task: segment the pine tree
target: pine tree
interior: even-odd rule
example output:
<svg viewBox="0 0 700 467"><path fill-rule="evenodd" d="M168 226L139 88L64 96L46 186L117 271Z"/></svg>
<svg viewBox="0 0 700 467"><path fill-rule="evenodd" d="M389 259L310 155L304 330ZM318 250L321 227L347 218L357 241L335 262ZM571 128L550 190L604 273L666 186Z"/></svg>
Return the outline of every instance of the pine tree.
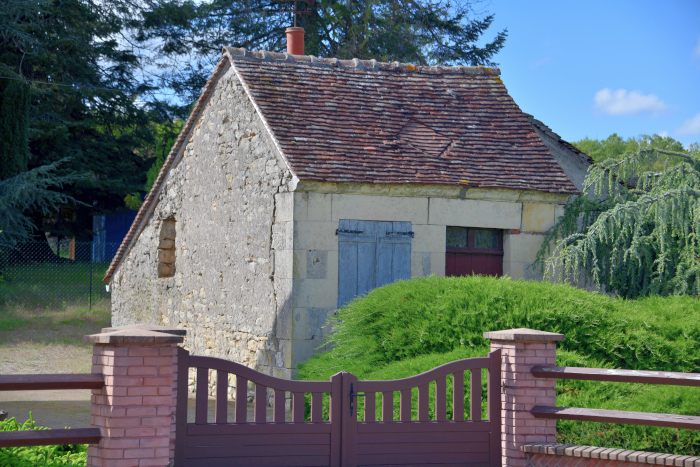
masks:
<svg viewBox="0 0 700 467"><path fill-rule="evenodd" d="M143 148L153 144L153 121L162 121L164 113L149 96L153 88L136 77L142 62L128 42L121 40L127 33L132 16L127 4L119 0L96 1L92 0L9 0L0 4L0 89L8 82L30 86L29 107L24 116L29 120L27 164L20 169L27 170L63 161L50 172L55 176L66 176L77 172L90 175L71 179L62 186L63 193L76 201L67 201L75 216L47 216L39 208L27 213L41 232L49 232L53 235L86 239L91 238L92 216L124 209L123 199L126 194L141 188L152 159ZM0 132L14 125L13 114L2 113L0 117ZM22 138L22 131L17 131L12 138ZM19 115L22 106L17 106L15 114ZM36 230L36 239L44 239Z"/></svg>
<svg viewBox="0 0 700 467"><path fill-rule="evenodd" d="M298 25L305 28L305 53L323 57L372 59L436 65L493 65L492 58L503 47L507 34L507 29L496 33L491 41L481 41L494 20L493 15L480 16L472 7L479 1L469 0L444 1L411 0L317 0L311 6L299 0L297 7L306 13L298 18ZM154 7L145 12L135 39L155 49L163 86L174 90L183 102L193 102L199 95L224 46L231 46L282 52L286 50L285 28L292 25L290 16L279 11L291 9L291 3L278 0L211 0L200 2L176 0L155 0ZM179 109L184 116L187 108L186 104Z"/></svg>
<svg viewBox="0 0 700 467"><path fill-rule="evenodd" d="M29 85L16 79L0 79L0 129L0 180L5 180L28 170L29 154L28 140L29 124Z"/></svg>

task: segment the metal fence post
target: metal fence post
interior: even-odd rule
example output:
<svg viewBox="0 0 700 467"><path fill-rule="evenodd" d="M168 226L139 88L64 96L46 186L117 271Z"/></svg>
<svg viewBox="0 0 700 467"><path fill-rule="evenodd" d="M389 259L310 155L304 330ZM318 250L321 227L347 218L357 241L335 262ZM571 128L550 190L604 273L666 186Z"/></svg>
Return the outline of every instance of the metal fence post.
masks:
<svg viewBox="0 0 700 467"><path fill-rule="evenodd" d="M93 273L94 248L94 247L94 237L91 243L91 248L90 269L90 275L89 282L90 280L89 293L89 310L91 313L92 297Z"/></svg>

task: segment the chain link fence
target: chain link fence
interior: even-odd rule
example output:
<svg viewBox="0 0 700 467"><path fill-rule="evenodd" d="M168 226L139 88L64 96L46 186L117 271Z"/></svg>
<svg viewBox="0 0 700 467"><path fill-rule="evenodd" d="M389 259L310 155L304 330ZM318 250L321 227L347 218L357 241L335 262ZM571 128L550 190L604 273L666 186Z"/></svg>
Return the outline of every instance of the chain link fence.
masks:
<svg viewBox="0 0 700 467"><path fill-rule="evenodd" d="M117 243L78 242L71 240L48 239L47 241L27 242L8 247L0 247L0 309L8 309L17 308L49 310L64 309L109 309L109 295L102 280L109 264L119 246Z"/></svg>

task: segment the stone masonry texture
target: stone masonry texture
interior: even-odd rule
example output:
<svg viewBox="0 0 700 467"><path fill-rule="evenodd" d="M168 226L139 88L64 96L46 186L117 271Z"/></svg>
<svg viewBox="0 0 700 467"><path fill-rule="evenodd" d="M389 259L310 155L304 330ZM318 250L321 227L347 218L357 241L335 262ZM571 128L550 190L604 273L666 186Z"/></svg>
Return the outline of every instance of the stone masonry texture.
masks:
<svg viewBox="0 0 700 467"><path fill-rule="evenodd" d="M276 338L277 317L290 308L291 278L276 278L274 265L286 266L275 260L275 247L291 250L291 228L275 224L275 195L289 191L292 177L234 72L230 68L223 73L185 147L182 159L171 171L152 214L135 244L112 279L112 324L116 326L130 324L161 324L189 331L184 345L192 354L219 357L243 363L267 374L288 373L290 366L282 357L290 342ZM167 218L175 221L175 276L159 279L157 271L161 225Z"/></svg>
<svg viewBox="0 0 700 467"><path fill-rule="evenodd" d="M290 379L298 365L320 351L330 330L324 323L337 306L338 274L338 242L335 233L340 219L410 221L415 234L411 252L411 277L445 274L445 229L447 225L501 229L504 233L503 272L514 278L541 279L528 269L548 230L574 187L548 155L546 165L554 171L548 182L539 179L520 185L446 183L438 179L391 185L382 176L357 183L360 172L346 179L310 176L299 148L315 144L308 134L295 139L267 91L266 78L287 71L298 78L300 74L396 81L404 76L422 83L441 81L485 86L497 95L505 95L505 88L485 70L423 70L418 74L380 67L367 75L359 69L323 69L307 64L268 63L256 54L239 56L230 49L232 64L219 66L200 103L203 108L183 143L182 152L160 177L162 188L144 216L142 229L134 241L116 260L119 266L111 277L113 325L156 324L188 330L185 346L192 354L218 357L238 362L270 375ZM534 139L522 148L523 154L547 152L526 119L509 100L506 106L518 122L518 135ZM414 123L394 129L422 147L425 129ZM290 158L293 175L279 149L305 167L304 177ZM191 390L195 383L193 371L188 377ZM261 119L255 106L256 101L266 120ZM455 100L450 92L440 99ZM358 87L345 83L346 92ZM210 392L214 392L214 378L210 378ZM331 175L344 170L341 163ZM422 148L432 155L432 146Z"/></svg>

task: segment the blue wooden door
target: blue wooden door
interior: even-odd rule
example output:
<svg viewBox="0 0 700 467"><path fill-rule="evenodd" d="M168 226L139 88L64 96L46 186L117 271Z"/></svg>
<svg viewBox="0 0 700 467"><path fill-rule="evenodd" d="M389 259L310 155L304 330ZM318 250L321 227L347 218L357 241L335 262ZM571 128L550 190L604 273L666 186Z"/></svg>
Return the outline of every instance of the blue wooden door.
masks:
<svg viewBox="0 0 700 467"><path fill-rule="evenodd" d="M391 222L348 220L340 219L338 233L339 240L338 283L338 304L339 308L356 297L367 293L373 289L393 282L397 280L410 278L411 242L412 235L410 222Z"/></svg>

